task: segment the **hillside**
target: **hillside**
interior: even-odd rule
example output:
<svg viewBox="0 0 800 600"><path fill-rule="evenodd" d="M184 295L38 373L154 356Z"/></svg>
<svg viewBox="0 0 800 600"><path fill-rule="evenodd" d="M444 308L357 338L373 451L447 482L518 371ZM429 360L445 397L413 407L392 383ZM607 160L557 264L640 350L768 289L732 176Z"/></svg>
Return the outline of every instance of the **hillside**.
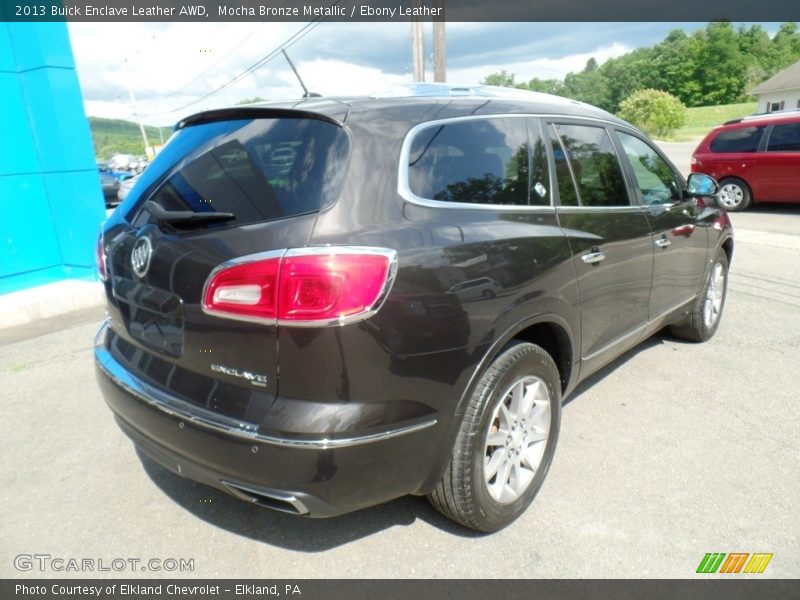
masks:
<svg viewBox="0 0 800 600"><path fill-rule="evenodd" d="M698 141L703 137L715 126L732 119L754 114L757 109L757 102L742 103L714 106L688 108L686 114L686 124L668 137L672 141Z"/></svg>
<svg viewBox="0 0 800 600"><path fill-rule="evenodd" d="M96 156L98 161L108 160L114 153L132 154L136 156L144 155L144 146L140 130L137 123L125 120L94 117L88 117ZM146 126L145 130L151 145L161 145L162 134L165 142L171 132L171 127L162 127Z"/></svg>

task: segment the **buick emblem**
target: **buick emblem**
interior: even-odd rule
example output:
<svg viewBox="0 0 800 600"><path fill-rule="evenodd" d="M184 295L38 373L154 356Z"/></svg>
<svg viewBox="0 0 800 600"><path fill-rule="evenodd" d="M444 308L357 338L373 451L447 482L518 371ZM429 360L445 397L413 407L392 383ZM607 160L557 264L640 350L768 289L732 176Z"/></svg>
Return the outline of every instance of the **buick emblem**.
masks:
<svg viewBox="0 0 800 600"><path fill-rule="evenodd" d="M137 240L134 245L131 254L131 263L134 273L140 278L145 276L149 267L152 251L152 245L150 239L146 237L142 237Z"/></svg>

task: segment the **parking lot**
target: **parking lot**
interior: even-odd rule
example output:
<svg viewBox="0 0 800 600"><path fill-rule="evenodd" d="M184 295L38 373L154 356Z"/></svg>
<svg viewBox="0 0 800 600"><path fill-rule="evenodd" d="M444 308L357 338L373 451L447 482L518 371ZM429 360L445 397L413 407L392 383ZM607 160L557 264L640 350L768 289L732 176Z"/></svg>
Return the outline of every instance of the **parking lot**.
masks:
<svg viewBox="0 0 800 600"><path fill-rule="evenodd" d="M559 445L551 472L535 503L520 520L498 534L483 536L463 530L438 515L423 498L408 498L331 520L309 520L260 509L173 475L137 456L127 438L118 430L94 383L91 341L104 312L99 307L16 329L0 330L0 375L3 384L0 495L4 507L0 539L0 577L79 576L83 574L16 570L12 557L21 554L46 554L61 558L126 559L194 559L194 572L124 572L125 576L269 577L502 577L525 578L594 577L691 577L706 552L767 552L775 554L763 577L800 577L800 424L797 383L800 340L800 206L759 206L749 213L732 215L737 237L725 314L716 337L707 344L687 344L663 334L648 340L582 384L565 407Z"/></svg>

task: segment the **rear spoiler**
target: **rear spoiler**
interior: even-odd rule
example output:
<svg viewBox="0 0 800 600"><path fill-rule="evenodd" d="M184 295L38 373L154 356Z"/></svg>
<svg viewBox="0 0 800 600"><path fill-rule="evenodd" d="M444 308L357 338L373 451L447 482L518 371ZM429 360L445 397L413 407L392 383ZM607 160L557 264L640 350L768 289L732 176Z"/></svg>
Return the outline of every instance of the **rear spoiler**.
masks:
<svg viewBox="0 0 800 600"><path fill-rule="evenodd" d="M174 129L176 131L194 125L219 121L245 119L268 118L303 119L312 119L330 123L339 127L343 127L343 122L331 116L312 111L280 108L242 106L204 111L185 118L178 122Z"/></svg>

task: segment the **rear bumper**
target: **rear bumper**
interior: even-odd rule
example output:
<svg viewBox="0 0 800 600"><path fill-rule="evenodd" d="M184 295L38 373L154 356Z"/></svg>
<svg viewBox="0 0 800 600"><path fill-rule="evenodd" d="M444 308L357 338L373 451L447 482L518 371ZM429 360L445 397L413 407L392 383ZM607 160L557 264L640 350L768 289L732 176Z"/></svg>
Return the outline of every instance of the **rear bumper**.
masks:
<svg viewBox="0 0 800 600"><path fill-rule="evenodd" d="M390 500L420 490L438 459L440 427L433 417L380 430L339 435L334 430L324 436L283 436L201 410L167 394L130 373L105 347L106 329L104 324L95 340L95 363L98 384L120 427L145 454L169 470L251 502L281 511L317 517L332 516Z"/></svg>

